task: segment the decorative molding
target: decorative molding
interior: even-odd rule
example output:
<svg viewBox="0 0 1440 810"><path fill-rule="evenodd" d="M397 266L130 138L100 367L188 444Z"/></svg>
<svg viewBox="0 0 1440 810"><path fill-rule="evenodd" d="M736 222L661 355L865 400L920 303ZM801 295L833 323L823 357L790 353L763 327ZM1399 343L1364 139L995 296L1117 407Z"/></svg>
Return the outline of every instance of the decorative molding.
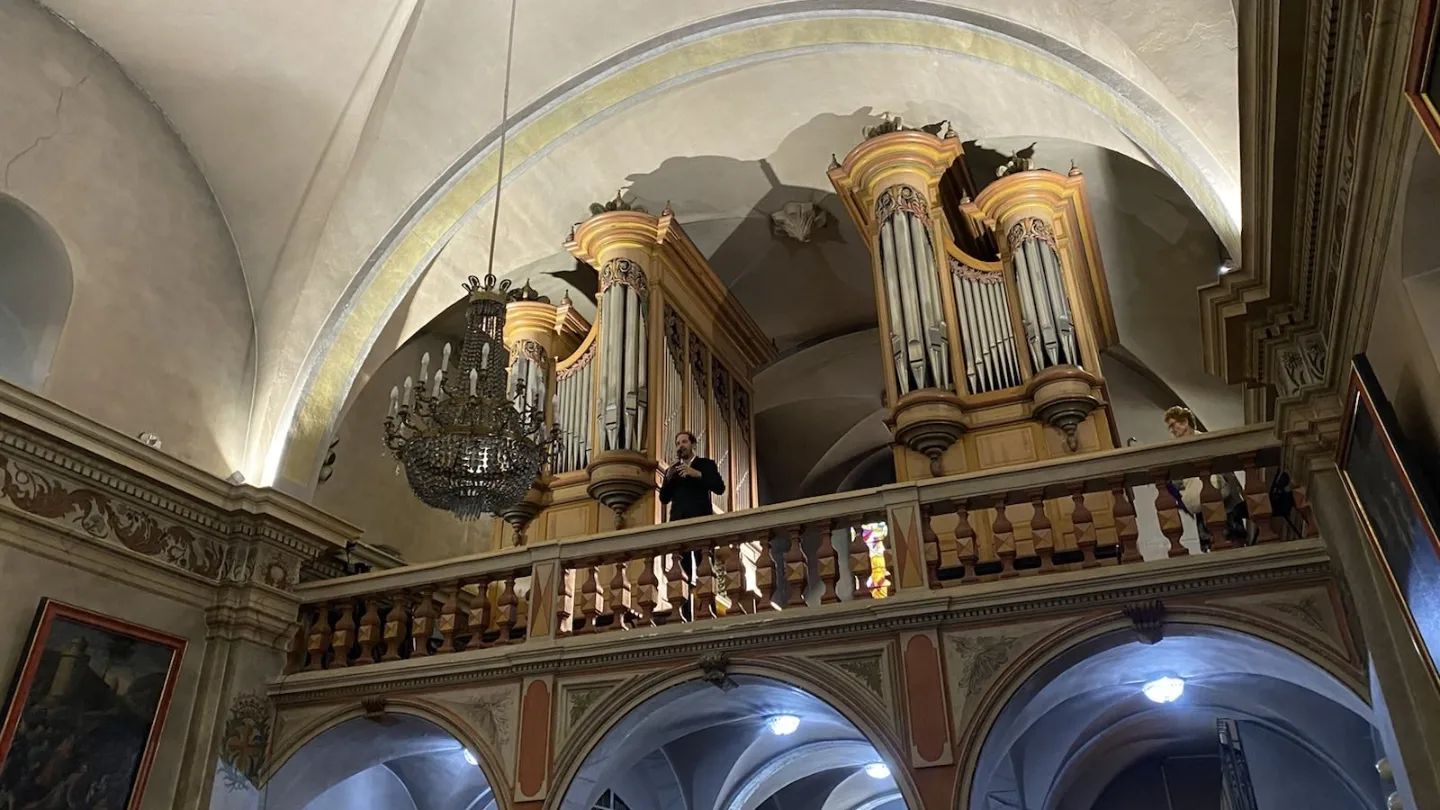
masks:
<svg viewBox="0 0 1440 810"><path fill-rule="evenodd" d="M631 287L642 302L648 298L648 284L647 277L642 267L638 263L626 258L617 257L611 259L604 264L599 273L600 286L599 290L602 294L611 286L619 284Z"/></svg>
<svg viewBox="0 0 1440 810"><path fill-rule="evenodd" d="M830 221L829 212L812 202L806 201L793 201L785 203L781 209L771 214L771 229L774 236L786 236L803 244L809 242L811 236L817 229L824 228Z"/></svg>
<svg viewBox="0 0 1440 810"><path fill-rule="evenodd" d="M729 691L737 687L738 683L728 674L729 656L723 652L709 652L701 655L697 665L702 672L701 679L723 691Z"/></svg>
<svg viewBox="0 0 1440 810"><path fill-rule="evenodd" d="M277 493L225 482L181 465L152 450L0 382L0 511L11 511L52 526L57 530L113 547L117 546L218 585L260 585L289 591L299 582L301 565L345 544L349 537L319 523L330 519ZM293 515L305 523L287 521Z"/></svg>
<svg viewBox="0 0 1440 810"><path fill-rule="evenodd" d="M923 193L911 186L904 184L896 184L887 188L878 195L874 205L874 220L877 225L882 224L900 212L910 213L922 222L926 227L930 227L930 213L928 200Z"/></svg>

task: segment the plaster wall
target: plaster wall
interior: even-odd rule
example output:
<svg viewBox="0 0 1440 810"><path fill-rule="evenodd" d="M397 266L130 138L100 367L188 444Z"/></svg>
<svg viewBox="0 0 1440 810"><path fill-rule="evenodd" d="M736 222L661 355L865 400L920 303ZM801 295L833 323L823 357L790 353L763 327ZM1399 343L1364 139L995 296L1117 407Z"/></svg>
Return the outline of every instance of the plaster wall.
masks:
<svg viewBox="0 0 1440 810"><path fill-rule="evenodd" d="M131 436L148 430L162 436L165 451L222 477L240 466L254 380L250 371L253 325L244 277L225 220L204 179L168 122L104 51L29 0L0 0L0 190L31 208L54 229L68 253L74 276L74 300L55 352L51 373L41 394Z"/></svg>
<svg viewBox="0 0 1440 810"><path fill-rule="evenodd" d="M186 598L196 587L169 574L170 585L157 584L153 577L132 576L128 566L114 558L118 553L102 555L98 566L90 549L72 548L63 553L36 542L36 529L0 514L0 618L0 671L7 679L15 672L28 640L30 627L40 599L47 597L109 616L183 637L188 641L156 757L139 810L173 810L181 782L191 723L202 692L209 687L200 681L207 650L205 608ZM89 546L85 541L75 541L74 546ZM150 569L154 564L135 564Z"/></svg>

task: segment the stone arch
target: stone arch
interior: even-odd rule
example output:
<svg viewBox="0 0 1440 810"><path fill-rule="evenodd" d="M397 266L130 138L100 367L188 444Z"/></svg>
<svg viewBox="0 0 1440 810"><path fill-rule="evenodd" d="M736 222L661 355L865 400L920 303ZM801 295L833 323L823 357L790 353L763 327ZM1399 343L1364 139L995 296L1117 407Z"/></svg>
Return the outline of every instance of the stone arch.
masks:
<svg viewBox="0 0 1440 810"><path fill-rule="evenodd" d="M425 724L447 735L475 756L480 774L492 793L495 810L511 810L510 781L504 778L506 771L502 754L461 719L439 707L425 701L397 698L385 701L384 715L411 719ZM348 724L367 721L371 714L359 703L328 712L303 726L287 739L277 739L261 775L259 787L266 789L273 785L277 776L304 750L327 734Z"/></svg>
<svg viewBox="0 0 1440 810"><path fill-rule="evenodd" d="M903 745L875 699L837 683L832 673L822 673L820 665L796 659L757 659L732 660L724 669L727 676L749 682L767 682L797 690L823 705L852 727L879 754L880 760L888 764L901 800L910 808L920 808L919 793L905 764L909 761ZM544 805L545 810L561 810L576 779L590 755L634 712L653 700L676 689L701 684L706 678L695 666L682 666L635 678L622 684L603 698L607 712L591 712L574 728L563 746L556 752L550 794Z"/></svg>
<svg viewBox="0 0 1440 810"><path fill-rule="evenodd" d="M74 291L74 280L69 254L61 238L51 225L35 211L15 197L0 193L0 378L36 392L43 390L60 337L69 313Z"/></svg>
<svg viewBox="0 0 1440 810"><path fill-rule="evenodd" d="M955 806L985 808L983 783L996 762L996 743L1004 747L997 755L1003 759L1019 737L1007 739L995 735L1011 733L1005 726L1017 706L1030 703L1049 684L1060 679L1064 672L1111 650L1138 643L1132 622L1117 610L1057 625L1008 660L991 681L974 710L974 719L958 739L958 748L966 753L956 773ZM1303 687L1370 724L1372 720L1363 673L1357 660L1327 648L1292 628L1250 612L1213 605L1185 605L1167 609L1165 616L1166 638L1220 638L1268 648L1271 653L1286 657L1306 673ZM1267 726L1292 738L1320 759L1330 760L1319 747L1287 730L1277 728L1265 718L1226 705L1211 706Z"/></svg>

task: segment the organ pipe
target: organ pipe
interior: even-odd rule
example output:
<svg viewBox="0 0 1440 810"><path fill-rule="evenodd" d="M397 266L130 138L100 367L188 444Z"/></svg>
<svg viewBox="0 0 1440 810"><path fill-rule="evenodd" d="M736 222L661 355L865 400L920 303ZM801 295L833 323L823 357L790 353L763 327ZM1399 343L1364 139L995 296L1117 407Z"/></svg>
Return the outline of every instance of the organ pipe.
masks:
<svg viewBox="0 0 1440 810"><path fill-rule="evenodd" d="M617 258L606 263L601 272L601 294L602 312L599 325L601 331L604 374L602 381L600 411L603 415L604 450L642 451L644 447L645 402L648 396L645 377L648 358L645 309L647 301L644 273L638 264L627 259Z"/></svg>
<svg viewBox="0 0 1440 810"><path fill-rule="evenodd" d="M1040 218L1029 218L1013 225L1008 235L1014 263L1014 271L1020 294L1022 319L1032 362L1037 370L1063 365L1081 366L1070 303L1064 284L1059 259L1048 224Z"/></svg>
<svg viewBox="0 0 1440 810"><path fill-rule="evenodd" d="M897 184L884 190L875 201L876 221L880 223L879 240L880 269L886 292L887 311L890 316L890 340L900 394L927 388L949 388L952 384L944 319L936 274L935 241L930 229L928 206L920 192L907 185Z"/></svg>

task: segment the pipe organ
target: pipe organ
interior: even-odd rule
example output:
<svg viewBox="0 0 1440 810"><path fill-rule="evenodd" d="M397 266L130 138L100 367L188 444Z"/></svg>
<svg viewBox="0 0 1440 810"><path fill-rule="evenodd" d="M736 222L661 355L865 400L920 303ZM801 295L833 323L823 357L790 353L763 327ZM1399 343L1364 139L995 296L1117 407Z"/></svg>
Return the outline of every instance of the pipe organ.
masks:
<svg viewBox="0 0 1440 810"><path fill-rule="evenodd" d="M595 323L586 323L565 300L559 307L531 299L510 304L506 340L513 345L512 385L522 380L528 396L539 396L560 434L558 452L524 502L503 516L497 547L523 542L526 537L545 539L576 537L624 526L653 524L664 517L656 494L663 470L673 459L673 436L683 429L696 434L700 453L715 460L727 484L726 494L714 497L717 512L753 507L757 503L750 384L755 370L774 359L775 347L726 290L669 210L657 217L637 210L607 210L576 226L566 246L573 256L600 270Z"/></svg>
<svg viewBox="0 0 1440 810"><path fill-rule="evenodd" d="M1016 159L981 189L971 177L959 139L950 131L944 137L889 121L869 132L866 140L830 167L829 178L870 247L895 457L899 481L977 471L1117 446L1099 362L1100 352L1118 339L1080 171L1063 174L1031 168L1028 160Z"/></svg>

